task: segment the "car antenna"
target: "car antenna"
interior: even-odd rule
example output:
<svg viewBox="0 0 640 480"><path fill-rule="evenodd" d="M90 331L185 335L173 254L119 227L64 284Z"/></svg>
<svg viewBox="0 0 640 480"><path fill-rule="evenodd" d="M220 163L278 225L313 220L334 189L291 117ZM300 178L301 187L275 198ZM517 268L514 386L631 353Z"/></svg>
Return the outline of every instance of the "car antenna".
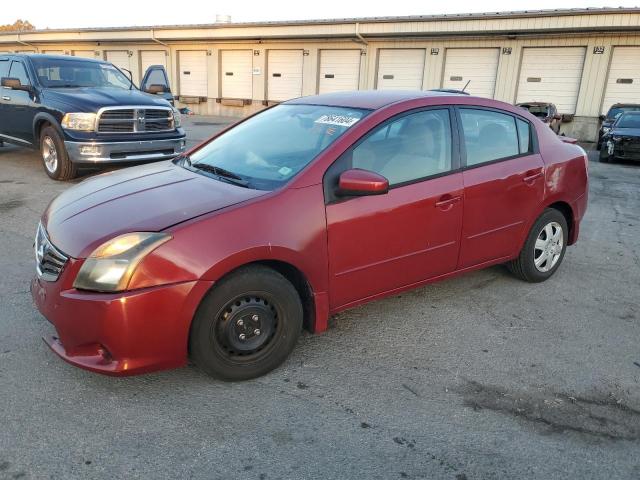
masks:
<svg viewBox="0 0 640 480"><path fill-rule="evenodd" d="M465 91L471 80L468 80L467 82L461 91L464 92L465 92Z"/></svg>

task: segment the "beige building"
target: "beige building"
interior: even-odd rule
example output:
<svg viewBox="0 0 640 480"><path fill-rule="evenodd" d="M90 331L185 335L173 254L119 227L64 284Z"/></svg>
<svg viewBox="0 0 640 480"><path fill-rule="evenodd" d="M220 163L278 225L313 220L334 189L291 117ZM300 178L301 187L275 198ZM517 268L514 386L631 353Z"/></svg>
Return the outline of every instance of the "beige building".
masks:
<svg viewBox="0 0 640 480"><path fill-rule="evenodd" d="M107 60L132 72L137 82L148 65L164 64L169 72L172 88L181 105L187 105L197 113L243 115L261 109L265 105L304 95L354 89L405 89L462 88L468 83L469 93L509 102L544 101L553 102L569 121L562 126L566 133L584 140L594 140L598 126L598 116L616 102L640 102L640 8L607 8L474 14L254 23L225 23L197 25L38 31L0 34L0 52L23 52L64 54Z"/></svg>

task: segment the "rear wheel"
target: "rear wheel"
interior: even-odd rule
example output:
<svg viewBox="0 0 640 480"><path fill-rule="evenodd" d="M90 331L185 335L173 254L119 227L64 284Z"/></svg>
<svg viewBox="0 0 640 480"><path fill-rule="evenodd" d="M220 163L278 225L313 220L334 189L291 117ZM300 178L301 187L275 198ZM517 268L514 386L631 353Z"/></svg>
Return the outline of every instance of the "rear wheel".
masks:
<svg viewBox="0 0 640 480"><path fill-rule="evenodd" d="M559 267L565 254L568 238L568 227L566 219L562 213L554 209L547 209L535 222L518 257L508 264L509 269L518 277L529 282L541 282L552 276Z"/></svg>
<svg viewBox="0 0 640 480"><path fill-rule="evenodd" d="M222 280L203 300L194 318L189 341L191 357L199 368L214 377L225 380L245 380L262 375L274 369L284 361L293 349L301 332L303 317L303 309L298 293L290 282L275 270L262 266L251 266L240 269Z"/></svg>
<svg viewBox="0 0 640 480"><path fill-rule="evenodd" d="M43 164L45 171L50 178L57 180L68 180L74 178L77 173L77 167L70 160L62 139L57 130L53 127L49 125L42 129L40 136L40 148Z"/></svg>

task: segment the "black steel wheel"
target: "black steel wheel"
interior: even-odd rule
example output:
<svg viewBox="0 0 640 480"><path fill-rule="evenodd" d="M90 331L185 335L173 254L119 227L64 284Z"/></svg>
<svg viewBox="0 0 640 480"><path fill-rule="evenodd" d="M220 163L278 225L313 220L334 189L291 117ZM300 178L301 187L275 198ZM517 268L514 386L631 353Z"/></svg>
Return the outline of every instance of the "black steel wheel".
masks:
<svg viewBox="0 0 640 480"><path fill-rule="evenodd" d="M214 377L226 380L243 380L253 378L264 374L280 365L294 348L302 327L303 313L301 301L293 285L279 273L265 266L249 266L238 270L222 280L210 291L202 302L194 318L190 335L190 354L197 366Z"/></svg>

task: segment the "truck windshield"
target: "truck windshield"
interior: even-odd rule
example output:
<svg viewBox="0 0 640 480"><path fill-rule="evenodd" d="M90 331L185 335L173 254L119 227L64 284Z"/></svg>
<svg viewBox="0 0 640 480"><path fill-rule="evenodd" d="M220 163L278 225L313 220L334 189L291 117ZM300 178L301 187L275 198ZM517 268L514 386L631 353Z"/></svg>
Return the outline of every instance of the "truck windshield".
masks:
<svg viewBox="0 0 640 480"><path fill-rule="evenodd" d="M269 109L247 120L216 138L193 154L181 164L186 168L193 168L211 175L234 179L243 182L245 186L263 190L272 190L285 183L311 162L314 158L339 138L343 133L366 115L368 110L338 107L311 105L290 105L284 104Z"/></svg>
<svg viewBox="0 0 640 480"><path fill-rule="evenodd" d="M627 128L640 129L640 113L637 113L623 113L618 119L615 125L618 128Z"/></svg>
<svg viewBox="0 0 640 480"><path fill-rule="evenodd" d="M97 88L104 87L109 88L130 89L131 83L126 75L111 64L70 58L69 59L41 58L34 57L30 58L35 68L40 83L46 88L73 88L90 87Z"/></svg>

